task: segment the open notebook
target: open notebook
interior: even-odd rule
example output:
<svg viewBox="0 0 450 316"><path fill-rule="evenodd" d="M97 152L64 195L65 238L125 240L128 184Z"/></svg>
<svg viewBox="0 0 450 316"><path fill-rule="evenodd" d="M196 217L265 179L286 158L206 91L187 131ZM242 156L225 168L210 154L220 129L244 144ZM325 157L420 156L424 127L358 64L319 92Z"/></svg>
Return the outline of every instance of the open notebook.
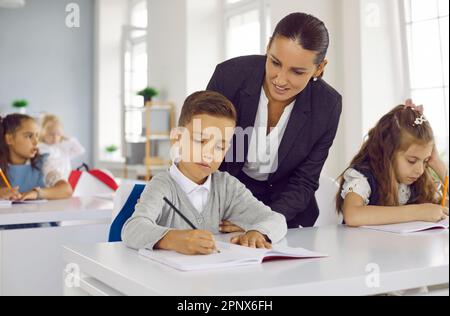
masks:
<svg viewBox="0 0 450 316"><path fill-rule="evenodd" d="M449 229L449 218L437 223L425 222L414 222L395 224L388 225L368 226L362 226L364 228L381 231L401 234L405 234L419 232L432 229Z"/></svg>
<svg viewBox="0 0 450 316"><path fill-rule="evenodd" d="M265 249L254 249L223 242L217 241L216 246L221 252L205 256L192 256L180 254L173 251L161 250L156 250L152 251L144 249L140 250L139 254L152 260L182 271L191 271L211 269L243 266L256 264L260 264L266 260L286 258L314 258L327 257L327 255L300 248L293 248L275 245L273 249L269 250Z"/></svg>

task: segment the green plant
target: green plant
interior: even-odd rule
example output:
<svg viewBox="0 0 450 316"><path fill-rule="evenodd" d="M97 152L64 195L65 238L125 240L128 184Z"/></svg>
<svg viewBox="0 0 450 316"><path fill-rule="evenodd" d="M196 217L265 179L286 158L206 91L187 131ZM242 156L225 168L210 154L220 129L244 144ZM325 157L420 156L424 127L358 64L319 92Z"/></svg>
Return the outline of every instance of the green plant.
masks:
<svg viewBox="0 0 450 316"><path fill-rule="evenodd" d="M12 106L15 108L24 108L28 106L28 101L24 99L20 99L22 100L17 100L13 101Z"/></svg>
<svg viewBox="0 0 450 316"><path fill-rule="evenodd" d="M114 145L109 145L111 146L108 146L105 148L106 152L111 153L113 153L117 151L118 150L118 146Z"/></svg>
<svg viewBox="0 0 450 316"><path fill-rule="evenodd" d="M138 92L137 95L143 96L145 101L149 101L154 97L155 97L160 93L154 88L148 87Z"/></svg>

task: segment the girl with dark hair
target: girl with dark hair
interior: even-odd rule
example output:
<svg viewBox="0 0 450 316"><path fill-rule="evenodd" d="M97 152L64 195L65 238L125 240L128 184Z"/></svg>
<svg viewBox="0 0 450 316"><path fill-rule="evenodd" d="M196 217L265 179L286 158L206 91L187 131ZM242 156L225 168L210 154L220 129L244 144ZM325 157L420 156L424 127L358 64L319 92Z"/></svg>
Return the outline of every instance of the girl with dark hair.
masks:
<svg viewBox="0 0 450 316"><path fill-rule="evenodd" d="M431 175L432 169L444 183L448 168L440 158L435 145L433 131L423 112L423 107L414 105L410 99L404 105L400 105L381 118L375 127L369 131L368 137L358 153L351 162L350 166L341 177L340 184L340 189L337 196L337 210L344 214L345 223L350 226L380 225L416 221L437 222L448 218L448 208L441 206L442 198L438 191L438 187Z"/></svg>
<svg viewBox="0 0 450 316"><path fill-rule="evenodd" d="M319 185L319 178L336 134L342 108L342 97L322 79L327 62L326 57L330 41L328 31L323 22L313 16L303 13L293 13L281 20L274 31L265 56L249 56L236 58L218 65L208 86L209 90L217 91L229 98L236 107L238 116L237 127L232 148L220 169L235 176L249 188L256 197L274 210L284 215L290 228L313 226L319 214L317 203L314 195ZM241 228L225 221L221 227L222 232L234 232Z"/></svg>
<svg viewBox="0 0 450 316"><path fill-rule="evenodd" d="M12 114L2 118L0 116L0 167L10 184L12 189L7 188L7 184L2 180L0 183L0 198L15 200L56 199L62 199L71 197L72 191L70 184L57 175L51 164L47 164L47 155L40 155L38 149L38 126L34 119L28 116L20 114Z"/></svg>

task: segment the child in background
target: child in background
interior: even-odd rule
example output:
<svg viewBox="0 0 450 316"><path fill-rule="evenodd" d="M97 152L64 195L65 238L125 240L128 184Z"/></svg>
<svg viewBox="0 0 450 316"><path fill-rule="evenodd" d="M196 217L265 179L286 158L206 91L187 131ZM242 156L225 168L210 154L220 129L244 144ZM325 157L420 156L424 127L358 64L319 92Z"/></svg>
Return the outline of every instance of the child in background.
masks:
<svg viewBox="0 0 450 316"><path fill-rule="evenodd" d="M275 212L254 197L245 186L229 174L218 170L230 145L236 122L236 112L231 102L219 93L207 91L194 93L185 101L179 121L179 128L172 132L174 147L179 149L179 157L168 171L160 173L149 182L141 196L133 215L125 224L122 231L122 239L127 246L136 249L166 249L189 255L213 253L216 248L213 234L219 234L219 226L225 219L243 228L243 233L230 239L232 243L255 248L271 248L271 242L277 242L283 238L288 230L284 216ZM191 226L164 201L165 196L193 225Z"/></svg>
<svg viewBox="0 0 450 316"><path fill-rule="evenodd" d="M8 180L12 188L10 190L5 182L0 180L0 191L3 198L14 200L57 199L63 199L71 197L72 191L70 184L62 178L58 171L54 169L52 165L48 163L47 155L41 155L38 150L38 138L39 128L34 119L26 115L18 114L11 114L2 119L0 116L0 167Z"/></svg>
<svg viewBox="0 0 450 316"><path fill-rule="evenodd" d="M72 170L71 164L71 160L84 154L85 150L81 144L74 138L65 137L62 125L59 119L53 115L47 115L42 118L39 149L42 154L49 154L48 160L60 174L64 180L67 180Z"/></svg>
<svg viewBox="0 0 450 316"><path fill-rule="evenodd" d="M398 106L384 116L369 133L368 138L343 175L340 182L340 189L337 196L337 210L343 213L345 223L350 226L362 226L391 224L415 221L437 222L448 218L448 208L441 207L442 199L438 191L438 186L433 179L430 172L432 168L443 184L448 173L447 166L440 158L436 147L432 128L424 115L422 106L417 106L409 99L405 105Z"/></svg>

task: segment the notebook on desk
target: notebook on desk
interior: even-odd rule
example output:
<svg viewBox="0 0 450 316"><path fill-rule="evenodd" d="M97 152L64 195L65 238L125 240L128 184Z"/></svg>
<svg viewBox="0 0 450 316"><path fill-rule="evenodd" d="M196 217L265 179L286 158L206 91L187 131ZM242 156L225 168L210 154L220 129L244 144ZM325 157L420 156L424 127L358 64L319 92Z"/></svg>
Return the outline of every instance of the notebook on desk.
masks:
<svg viewBox="0 0 450 316"><path fill-rule="evenodd" d="M33 200L17 201L13 201L12 204L44 204L48 202L48 200L44 199L40 199L38 200Z"/></svg>
<svg viewBox="0 0 450 316"><path fill-rule="evenodd" d="M374 230L387 232L401 234L407 234L424 231L432 229L449 229L449 218L437 223L425 222L414 222L395 224L386 225L370 226L362 226L362 228L370 229Z"/></svg>
<svg viewBox="0 0 450 316"><path fill-rule="evenodd" d="M278 259L299 259L328 257L327 255L300 248L293 248L275 245L273 249L255 249L217 241L216 246L221 252L205 256L191 256L178 253L174 251L160 250L156 250L152 251L144 249L139 250L139 254L149 259L182 271L193 271L222 268L245 266L256 264L260 264L264 261Z"/></svg>
<svg viewBox="0 0 450 316"><path fill-rule="evenodd" d="M18 201L4 200L0 200L0 208L9 208L13 206L11 205L22 204L20 205L27 204L44 204L48 202L48 200L44 199L41 199L37 200L32 200Z"/></svg>
<svg viewBox="0 0 450 316"><path fill-rule="evenodd" d="M8 200L0 200L0 209L3 208L10 208L12 205L12 201Z"/></svg>

